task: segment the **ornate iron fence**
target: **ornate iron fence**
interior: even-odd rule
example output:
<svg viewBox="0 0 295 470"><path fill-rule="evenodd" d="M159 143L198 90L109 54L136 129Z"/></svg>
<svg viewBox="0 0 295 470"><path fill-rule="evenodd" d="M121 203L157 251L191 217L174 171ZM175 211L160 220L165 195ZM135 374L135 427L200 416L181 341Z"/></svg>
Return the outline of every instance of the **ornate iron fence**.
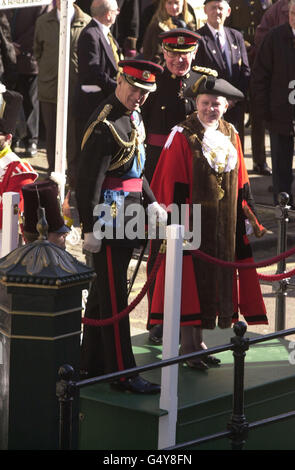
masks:
<svg viewBox="0 0 295 470"><path fill-rule="evenodd" d="M56 391L59 402L59 415L60 419L59 436L59 449L66 450L72 449L73 418L72 411L74 399L78 397L80 389L87 386L105 382L110 383L122 377L126 377L153 369L165 367L194 358L201 358L206 355L220 353L225 351L232 350L234 359L234 370L232 412L227 427L224 431L189 441L167 448L160 450L168 450L187 449L190 447L223 438L228 438L231 442L231 450L243 450L250 430L276 422L288 419L295 417L295 411L288 412L275 416L250 423L247 420L244 410L244 376L246 352L252 345L295 334L295 328L278 331L277 332L252 338L244 337L248 326L243 322L237 322L233 328L235 336L230 339L230 343L215 347L195 353L188 354L130 369L85 380L77 381L73 381L74 373L73 368L69 365L62 366L59 370L59 375L60 379L57 383Z"/></svg>

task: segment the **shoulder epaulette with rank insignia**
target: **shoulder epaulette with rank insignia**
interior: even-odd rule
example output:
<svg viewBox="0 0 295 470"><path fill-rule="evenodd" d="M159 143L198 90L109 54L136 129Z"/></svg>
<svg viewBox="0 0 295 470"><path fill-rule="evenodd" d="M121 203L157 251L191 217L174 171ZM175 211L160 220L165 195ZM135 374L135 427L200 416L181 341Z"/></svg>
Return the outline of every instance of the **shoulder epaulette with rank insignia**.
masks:
<svg viewBox="0 0 295 470"><path fill-rule="evenodd" d="M197 66L193 66L192 69L193 71L207 75L213 76L213 77L217 78L218 76L218 72L216 70L209 68Z"/></svg>
<svg viewBox="0 0 295 470"><path fill-rule="evenodd" d="M81 150L83 150L84 146L86 143L86 142L90 136L94 129L97 124L104 121L112 110L112 105L108 104L106 104L98 116L90 125L87 129L83 137L83 138L81 146Z"/></svg>

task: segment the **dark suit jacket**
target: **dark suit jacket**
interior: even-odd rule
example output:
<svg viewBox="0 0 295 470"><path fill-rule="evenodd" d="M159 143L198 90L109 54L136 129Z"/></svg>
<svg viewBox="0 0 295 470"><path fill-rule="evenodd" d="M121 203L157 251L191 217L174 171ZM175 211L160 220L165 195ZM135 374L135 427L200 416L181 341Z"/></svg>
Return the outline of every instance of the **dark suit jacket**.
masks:
<svg viewBox="0 0 295 470"><path fill-rule="evenodd" d="M83 29L80 35L78 43L78 86L76 98L76 105L77 117L87 121L93 111L99 104L102 101L114 91L116 87L116 77L118 71L111 47L106 40L99 26L96 21L91 20L89 24ZM81 88L82 85L97 85L102 89L98 92L85 93Z"/></svg>
<svg viewBox="0 0 295 470"><path fill-rule="evenodd" d="M136 50L136 45L137 39L139 32L139 23L140 19L139 14L139 7L138 0L117 0L117 3L120 10L120 14L118 15L115 23L111 28L112 32L114 36L117 40L120 46L124 52L124 55L128 54L130 50Z"/></svg>
<svg viewBox="0 0 295 470"><path fill-rule="evenodd" d="M212 68L218 72L218 77L227 80L234 86L244 93L246 97L250 79L250 70L246 48L242 34L238 31L232 28L224 27L230 50L231 64L231 76L228 76L222 55L216 45L215 39L212 34L207 24L196 31L201 35L203 40L199 44L199 48L196 55L195 64L206 67ZM236 103L233 107L226 112L224 119L234 125L239 133L241 142L243 148L244 142L244 118L245 102L241 101Z"/></svg>
<svg viewBox="0 0 295 470"><path fill-rule="evenodd" d="M203 37L203 41L201 41L196 56L195 63L200 66L208 67L214 69L218 72L218 77L228 80L231 84L239 89L245 94L248 88L250 76L250 69L244 40L242 34L238 31L232 28L225 27L225 32L231 53L231 62L232 74L230 78L226 76L226 70L222 56L216 46L215 40L207 24L196 31Z"/></svg>
<svg viewBox="0 0 295 470"><path fill-rule="evenodd" d="M289 23L285 23L270 30L265 37L260 46L254 62L251 79L251 88L257 109L257 114L261 119L266 121L266 126L271 132L289 136L294 134L293 126L294 114L294 86L291 82L295 80L294 41L294 37Z"/></svg>

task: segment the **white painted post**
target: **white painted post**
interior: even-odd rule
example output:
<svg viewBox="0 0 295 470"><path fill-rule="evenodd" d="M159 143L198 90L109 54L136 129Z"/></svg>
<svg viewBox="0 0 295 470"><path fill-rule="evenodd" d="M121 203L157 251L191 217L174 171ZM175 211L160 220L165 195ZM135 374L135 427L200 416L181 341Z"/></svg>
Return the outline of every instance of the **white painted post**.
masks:
<svg viewBox="0 0 295 470"><path fill-rule="evenodd" d="M166 359L178 356L179 350L180 317L181 297L182 269L182 254L183 226L177 225L172 225L167 227L167 244L166 257L165 280L164 316L162 359ZM178 406L178 364L166 367L162 367L160 404L160 408L168 411L168 414L160 417L159 421L158 436L158 449L164 448L175 444L176 429Z"/></svg>
<svg viewBox="0 0 295 470"><path fill-rule="evenodd" d="M70 45L70 24L71 20L69 12L69 3L72 3L72 0L61 0L60 21L59 48L58 82L57 101L56 143L55 166L55 173L59 182L61 202L63 202L65 194L65 182L66 160L67 132L68 99L69 75Z"/></svg>
<svg viewBox="0 0 295 470"><path fill-rule="evenodd" d="M17 248L18 244L18 220L19 204L20 198L19 193L11 192L3 193L3 197L2 201L3 205L2 237L1 248L1 257L5 256L12 251Z"/></svg>

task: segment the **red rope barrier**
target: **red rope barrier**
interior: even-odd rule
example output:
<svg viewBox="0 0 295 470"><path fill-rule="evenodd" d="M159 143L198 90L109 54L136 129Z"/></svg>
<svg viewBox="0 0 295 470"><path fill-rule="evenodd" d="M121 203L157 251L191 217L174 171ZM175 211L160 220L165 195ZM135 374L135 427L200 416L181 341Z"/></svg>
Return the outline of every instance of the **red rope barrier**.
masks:
<svg viewBox="0 0 295 470"><path fill-rule="evenodd" d="M123 310L114 317L112 317L101 320L92 319L84 317L82 320L82 323L92 326L106 326L119 321L130 313L142 299L146 293L151 284L154 279L159 268L164 258L164 254L158 252L158 255L149 277L143 287L141 291L135 299Z"/></svg>
<svg viewBox="0 0 295 470"><path fill-rule="evenodd" d="M192 251L192 254L202 259L214 264L218 264L225 267L229 267L239 269L254 269L268 266L276 263L280 261L285 258L287 258L295 253L295 247L289 250L272 258L271 259L255 263L241 263L225 261L215 258L198 250Z"/></svg>
<svg viewBox="0 0 295 470"><path fill-rule="evenodd" d="M288 278L293 277L291 276L295 275L295 269L292 270L288 272L275 274L273 275L266 275L259 273L257 273L259 279L269 281L279 281Z"/></svg>
<svg viewBox="0 0 295 470"><path fill-rule="evenodd" d="M164 258L164 254L159 253L149 277L138 295L127 307L114 317L107 318L102 320L92 319L85 317L82 319L82 323L91 326L105 326L119 321L133 310L143 298L155 277L158 270ZM226 267L238 269L254 269L268 266L277 263L283 259L295 254L295 248L293 248L268 260L255 263L244 263L230 262L218 259L211 256L198 250L192 250L191 254L210 263L217 264ZM259 273L257 273L259 280L277 281L292 277L295 273L295 269L288 272L271 275L266 275Z"/></svg>
<svg viewBox="0 0 295 470"><path fill-rule="evenodd" d="M273 264L277 263L283 259L288 257L295 253L295 248L293 248L272 258L261 262L253 263L241 263L224 261L213 257L204 253L199 250L196 250L192 252L193 255L214 264L218 264L225 267L229 267L239 269L254 269L269 266ZM257 273L257 275L260 280L273 281L279 281L288 278L292 277L295 273L295 269L288 272L270 275L260 274L262 273Z"/></svg>

